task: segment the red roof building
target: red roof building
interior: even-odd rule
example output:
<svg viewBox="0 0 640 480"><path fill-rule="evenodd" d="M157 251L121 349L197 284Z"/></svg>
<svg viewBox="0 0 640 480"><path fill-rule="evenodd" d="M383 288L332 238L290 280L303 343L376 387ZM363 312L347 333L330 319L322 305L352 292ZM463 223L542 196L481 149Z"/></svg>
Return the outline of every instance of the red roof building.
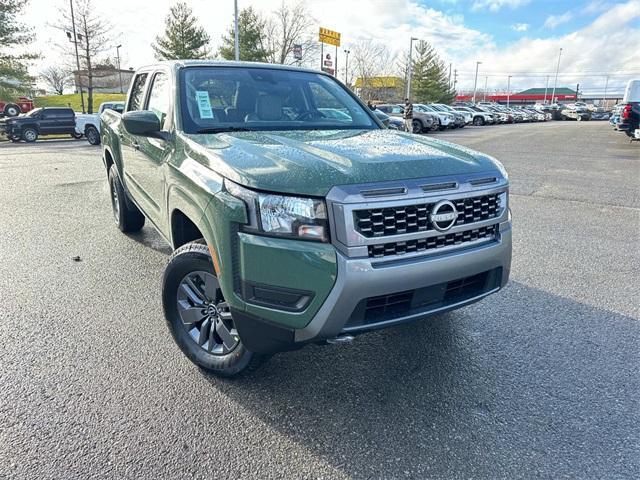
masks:
<svg viewBox="0 0 640 480"><path fill-rule="evenodd" d="M519 104L531 104L544 101L546 96L546 102L551 103L552 88L532 88L521 92L513 93L509 96L505 93L499 93L485 94L482 92L476 92L476 101L487 101L499 103L506 103L508 97L510 103ZM555 89L555 101L577 101L576 91L565 87ZM473 97L473 92L461 94L456 96L456 101L472 101Z"/></svg>

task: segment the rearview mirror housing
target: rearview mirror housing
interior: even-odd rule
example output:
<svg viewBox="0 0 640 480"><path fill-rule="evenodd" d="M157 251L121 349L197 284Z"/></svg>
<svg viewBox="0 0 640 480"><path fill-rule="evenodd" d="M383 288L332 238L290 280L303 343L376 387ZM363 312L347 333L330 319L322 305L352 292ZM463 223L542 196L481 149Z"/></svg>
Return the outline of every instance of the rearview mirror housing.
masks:
<svg viewBox="0 0 640 480"><path fill-rule="evenodd" d="M153 136L159 133L161 129L159 120L155 113L149 110L142 110L138 111L133 111L127 112L122 115L122 119L125 129L130 133L134 135Z"/></svg>

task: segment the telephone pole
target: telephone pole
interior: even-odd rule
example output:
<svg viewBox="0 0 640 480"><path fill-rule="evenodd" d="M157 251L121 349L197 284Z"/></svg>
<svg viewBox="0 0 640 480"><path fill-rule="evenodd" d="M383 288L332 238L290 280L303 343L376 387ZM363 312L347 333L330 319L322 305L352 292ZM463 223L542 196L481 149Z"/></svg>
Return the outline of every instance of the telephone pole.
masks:
<svg viewBox="0 0 640 480"><path fill-rule="evenodd" d="M238 5L237 0L234 0L234 32L235 54L235 62L240 60L239 37L238 16Z"/></svg>
<svg viewBox="0 0 640 480"><path fill-rule="evenodd" d="M409 55L407 77L406 94L406 98L410 98L411 79L412 73L412 50L413 42L414 40L418 40L418 38L412 37L411 36L410 42L410 46Z"/></svg>
<svg viewBox="0 0 640 480"><path fill-rule="evenodd" d="M559 70L561 55L563 49L561 48L560 47L558 58L557 67L555 75L553 91L552 92L552 96L551 100L552 104L554 103L554 99L557 85L557 81Z"/></svg>
<svg viewBox="0 0 640 480"><path fill-rule="evenodd" d="M72 23L73 39L75 50L76 59L78 75L78 84L80 92L81 101L82 113L86 113L85 106L83 89L82 84L82 78L81 74L79 57L78 48L78 40L76 32L74 13L73 6L73 0L70 0L71 19Z"/></svg>
<svg viewBox="0 0 640 480"><path fill-rule="evenodd" d="M477 61L476 64L475 78L474 83L473 98L473 102L475 105L476 101L477 83L477 81L479 65L483 62Z"/></svg>

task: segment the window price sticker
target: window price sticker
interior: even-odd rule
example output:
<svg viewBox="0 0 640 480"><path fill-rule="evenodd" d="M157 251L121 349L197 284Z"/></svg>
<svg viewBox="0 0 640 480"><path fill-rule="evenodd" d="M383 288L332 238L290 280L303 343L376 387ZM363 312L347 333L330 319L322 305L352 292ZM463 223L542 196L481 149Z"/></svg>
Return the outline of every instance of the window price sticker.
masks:
<svg viewBox="0 0 640 480"><path fill-rule="evenodd" d="M208 91L196 91L196 99L198 106L200 118L205 119L213 119L214 117L211 106Z"/></svg>

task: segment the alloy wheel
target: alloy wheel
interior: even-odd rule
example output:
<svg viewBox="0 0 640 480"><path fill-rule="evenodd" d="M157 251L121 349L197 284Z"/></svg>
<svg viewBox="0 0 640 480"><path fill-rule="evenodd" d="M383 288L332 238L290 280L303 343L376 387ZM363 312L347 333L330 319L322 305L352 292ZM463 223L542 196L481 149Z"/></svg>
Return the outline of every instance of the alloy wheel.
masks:
<svg viewBox="0 0 640 480"><path fill-rule="evenodd" d="M206 351L214 355L226 355L235 349L240 343L240 339L234 324L229 307L222 294L218 280L213 274L203 271L195 271L186 275L179 284L177 295L177 303L178 313L185 329L189 334L193 341Z"/></svg>
<svg viewBox="0 0 640 480"><path fill-rule="evenodd" d="M27 130L24 132L24 136L25 140L30 142L35 140L37 137L37 135L35 131L31 130Z"/></svg>
<svg viewBox="0 0 640 480"><path fill-rule="evenodd" d="M113 214L115 219L116 223L119 223L120 219L120 202L115 180L111 182L111 197Z"/></svg>

